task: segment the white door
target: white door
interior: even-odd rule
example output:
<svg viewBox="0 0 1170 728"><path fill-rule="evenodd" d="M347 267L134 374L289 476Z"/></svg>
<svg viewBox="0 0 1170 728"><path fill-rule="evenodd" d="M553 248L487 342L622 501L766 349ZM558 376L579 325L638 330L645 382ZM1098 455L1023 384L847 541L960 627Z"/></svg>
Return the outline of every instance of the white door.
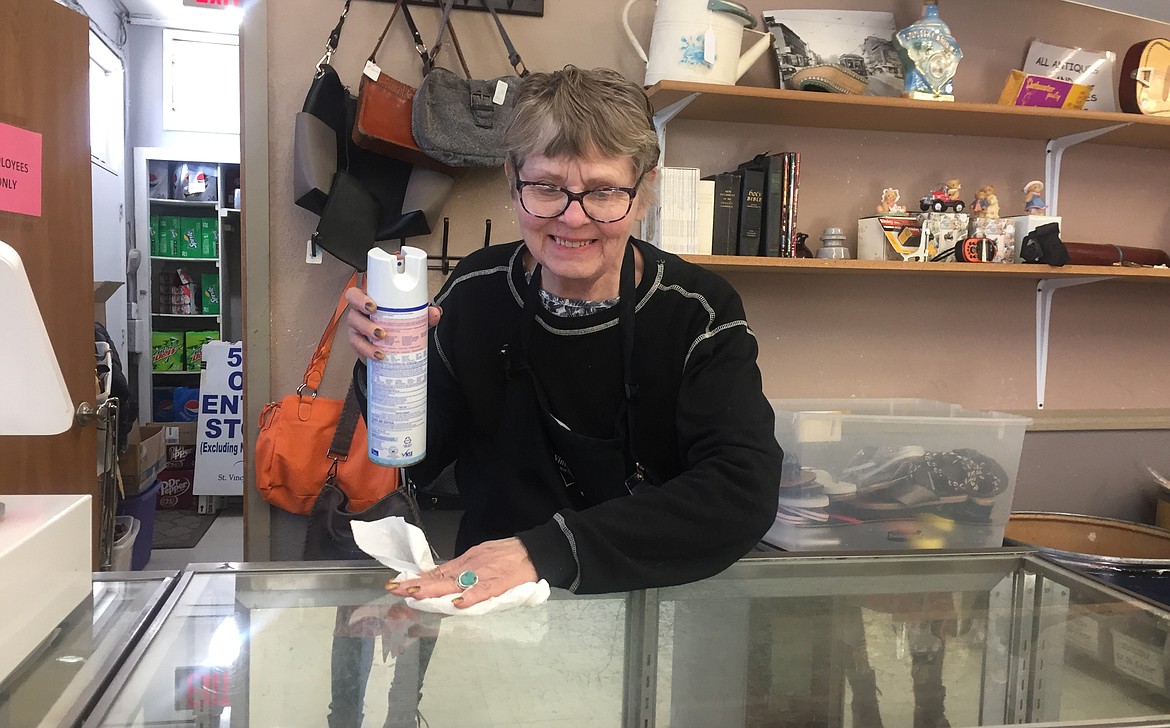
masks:
<svg viewBox="0 0 1170 728"><path fill-rule="evenodd" d="M89 32L90 79L90 136L93 228L93 275L95 281L127 281L128 228L126 215L127 187L125 174L126 150L124 117L125 101L123 63L94 32ZM106 327L125 367L128 356L127 309L127 290L124 284L106 302Z"/></svg>

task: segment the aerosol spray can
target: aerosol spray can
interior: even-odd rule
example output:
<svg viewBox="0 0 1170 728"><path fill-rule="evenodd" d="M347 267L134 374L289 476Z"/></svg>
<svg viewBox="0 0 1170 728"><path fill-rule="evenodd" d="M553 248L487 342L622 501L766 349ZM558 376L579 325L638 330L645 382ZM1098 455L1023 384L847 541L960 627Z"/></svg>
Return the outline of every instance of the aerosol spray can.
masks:
<svg viewBox="0 0 1170 728"><path fill-rule="evenodd" d="M379 248L372 248L367 255L367 292L379 307L371 317L385 332L385 338L372 342L384 355L384 359L368 359L367 402L367 418L369 457L374 463L399 467L411 465L422 460L426 452L428 314L427 253L414 247L402 246L402 259Z"/></svg>

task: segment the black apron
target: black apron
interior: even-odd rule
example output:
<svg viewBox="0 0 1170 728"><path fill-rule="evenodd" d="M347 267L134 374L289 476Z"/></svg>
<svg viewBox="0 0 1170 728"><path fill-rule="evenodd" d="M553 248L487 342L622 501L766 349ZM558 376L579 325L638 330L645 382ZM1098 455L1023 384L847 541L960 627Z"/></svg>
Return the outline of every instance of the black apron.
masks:
<svg viewBox="0 0 1170 728"><path fill-rule="evenodd" d="M557 509L581 510L616 497L628 495L645 482L644 471L634 458L632 448L631 405L638 389L632 381L632 355L634 343L635 283L633 245L627 244L619 281L619 326L621 330L624 396L617 415L612 438L596 438L573 432L553 415L539 378L528 362L530 336L540 306L541 265L536 265L524 295L524 309L517 336L502 352L507 379L499 442L506 455L504 469L528 490L540 501L547 501L551 491L557 502Z"/></svg>

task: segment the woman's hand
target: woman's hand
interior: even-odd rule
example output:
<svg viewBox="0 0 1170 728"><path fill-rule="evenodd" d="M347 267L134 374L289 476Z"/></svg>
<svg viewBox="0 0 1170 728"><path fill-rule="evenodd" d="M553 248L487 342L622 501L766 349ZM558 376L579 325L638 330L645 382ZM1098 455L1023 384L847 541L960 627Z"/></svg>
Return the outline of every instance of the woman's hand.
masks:
<svg viewBox="0 0 1170 728"><path fill-rule="evenodd" d="M485 542L470 549L462 555L415 579L400 582L392 581L385 587L393 594L421 599L463 593L452 602L458 607L465 608L505 592L515 586L537 580L537 575L526 549L517 537ZM472 571L478 578L478 582L464 591L456 581L464 571Z"/></svg>
<svg viewBox="0 0 1170 728"><path fill-rule="evenodd" d="M345 295L349 308L346 318L348 340L354 351L363 359L382 359L385 355L372 343L385 337L385 331L369 317L377 311L377 305L366 293L357 287L347 289ZM431 304L428 309L428 325L432 328L438 324L442 312L440 307Z"/></svg>

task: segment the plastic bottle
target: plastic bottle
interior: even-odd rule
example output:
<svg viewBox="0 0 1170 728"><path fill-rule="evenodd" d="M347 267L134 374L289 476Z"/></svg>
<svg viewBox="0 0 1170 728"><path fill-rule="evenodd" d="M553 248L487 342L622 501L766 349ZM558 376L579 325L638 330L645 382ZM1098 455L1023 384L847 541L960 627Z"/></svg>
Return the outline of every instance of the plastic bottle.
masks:
<svg viewBox="0 0 1170 728"><path fill-rule="evenodd" d="M379 306L371 317L386 333L384 338L373 343L385 354L383 360L368 359L367 398L368 402L367 419L369 459L378 464L400 467L420 462L426 454L426 435L428 312L427 260L425 251L407 246L402 246L402 259L379 248L370 249L367 256L367 292Z"/></svg>

